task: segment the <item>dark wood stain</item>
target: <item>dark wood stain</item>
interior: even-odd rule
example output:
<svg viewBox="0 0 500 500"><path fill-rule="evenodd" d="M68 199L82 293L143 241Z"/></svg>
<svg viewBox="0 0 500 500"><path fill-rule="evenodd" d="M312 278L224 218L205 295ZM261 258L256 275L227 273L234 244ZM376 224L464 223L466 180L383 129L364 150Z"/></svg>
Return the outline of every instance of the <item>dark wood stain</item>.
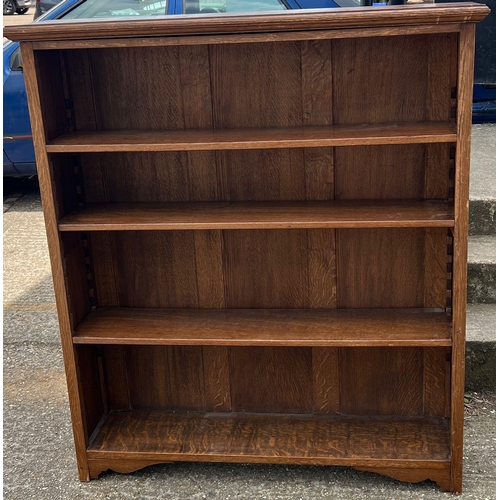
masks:
<svg viewBox="0 0 500 500"><path fill-rule="evenodd" d="M343 465L411 482L429 479L456 493L462 488L467 222L474 25L489 12L483 4L453 4L242 15L39 23L6 28L5 34L21 46L64 355L79 475L85 482L109 468L122 473L174 460Z"/></svg>

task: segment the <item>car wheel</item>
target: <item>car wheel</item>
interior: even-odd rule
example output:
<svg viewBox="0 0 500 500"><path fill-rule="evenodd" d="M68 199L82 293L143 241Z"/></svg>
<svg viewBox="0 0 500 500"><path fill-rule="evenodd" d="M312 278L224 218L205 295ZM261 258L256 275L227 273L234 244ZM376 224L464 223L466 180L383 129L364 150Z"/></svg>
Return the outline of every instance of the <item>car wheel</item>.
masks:
<svg viewBox="0 0 500 500"><path fill-rule="evenodd" d="M13 0L3 0L3 14L6 15L12 15L15 13L16 9L16 7Z"/></svg>
<svg viewBox="0 0 500 500"><path fill-rule="evenodd" d="M26 8L19 8L15 11L19 14L22 15L26 13L30 9Z"/></svg>

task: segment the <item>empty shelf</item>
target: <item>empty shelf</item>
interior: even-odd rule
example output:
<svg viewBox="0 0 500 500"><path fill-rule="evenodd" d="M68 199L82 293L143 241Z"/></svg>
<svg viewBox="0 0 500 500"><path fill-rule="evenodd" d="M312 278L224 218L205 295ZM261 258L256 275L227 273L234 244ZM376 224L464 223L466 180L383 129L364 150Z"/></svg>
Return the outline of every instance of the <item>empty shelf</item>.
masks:
<svg viewBox="0 0 500 500"><path fill-rule="evenodd" d="M398 123L367 125L345 125L275 128L165 131L151 130L80 131L58 137L47 144L46 149L48 153L65 152L107 152L130 151L168 151L260 149L368 145L452 142L456 140L456 125L451 122L419 122L415 123Z"/></svg>
<svg viewBox="0 0 500 500"><path fill-rule="evenodd" d="M62 219L59 224L60 231L149 230L277 229L324 228L454 227L453 206L445 201L398 200L384 201L354 201L306 202L275 202L175 203L126 203L90 204L76 210Z"/></svg>
<svg viewBox="0 0 500 500"><path fill-rule="evenodd" d="M430 309L368 309L364 310L346 309L338 310L288 309L174 309L105 308L90 312L77 328L73 340L76 344L180 345L289 346L451 346L451 323L446 313Z"/></svg>
<svg viewBox="0 0 500 500"><path fill-rule="evenodd" d="M126 411L122 412L111 412L102 425L87 451L88 459L127 459L205 461L288 463L363 466L410 462L423 461L427 468L445 468L449 462L449 422L445 419L422 418L352 417L262 414L200 413L191 413L156 411Z"/></svg>

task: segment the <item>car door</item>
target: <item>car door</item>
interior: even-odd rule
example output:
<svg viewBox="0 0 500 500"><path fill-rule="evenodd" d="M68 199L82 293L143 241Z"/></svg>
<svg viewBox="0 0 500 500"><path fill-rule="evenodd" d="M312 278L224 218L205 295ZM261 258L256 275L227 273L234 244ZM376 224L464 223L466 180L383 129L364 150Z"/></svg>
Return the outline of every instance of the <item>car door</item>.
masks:
<svg viewBox="0 0 500 500"><path fill-rule="evenodd" d="M4 153L11 161L19 174L35 174L35 159L25 86L19 50L19 44L11 42L12 47L4 51L3 110Z"/></svg>

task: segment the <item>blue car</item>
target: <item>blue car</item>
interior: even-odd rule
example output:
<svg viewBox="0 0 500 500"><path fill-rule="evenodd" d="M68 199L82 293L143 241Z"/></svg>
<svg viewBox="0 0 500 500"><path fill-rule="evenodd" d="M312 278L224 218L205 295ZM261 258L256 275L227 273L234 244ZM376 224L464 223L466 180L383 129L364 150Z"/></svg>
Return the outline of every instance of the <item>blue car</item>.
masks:
<svg viewBox="0 0 500 500"><path fill-rule="evenodd" d="M273 10L348 7L358 7L366 4L366 0L186 0L64 0L39 18L35 22L57 19L73 19L106 18L130 16L142 16L235 12L268 11ZM30 125L26 93L18 42L5 42L3 51L4 115L4 176L29 175L36 174L35 158ZM494 120L495 114L495 90L483 90L479 104L481 117ZM386 3L402 3L397 0Z"/></svg>

